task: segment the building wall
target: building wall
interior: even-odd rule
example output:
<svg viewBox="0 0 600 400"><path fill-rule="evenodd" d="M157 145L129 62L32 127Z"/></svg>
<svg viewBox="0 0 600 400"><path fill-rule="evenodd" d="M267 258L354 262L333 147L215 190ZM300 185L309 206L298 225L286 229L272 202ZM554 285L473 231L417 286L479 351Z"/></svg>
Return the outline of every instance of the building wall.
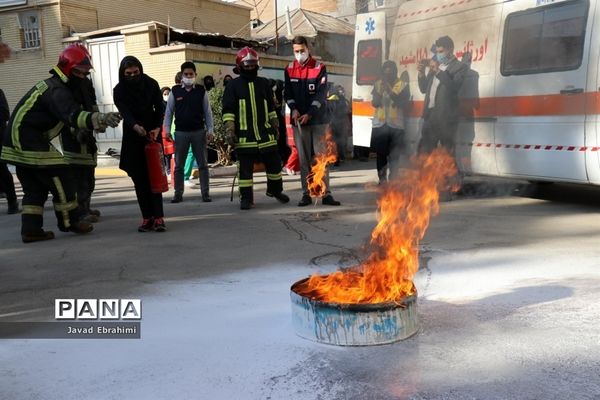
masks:
<svg viewBox="0 0 600 400"><path fill-rule="evenodd" d="M11 111L24 94L37 82L48 77L48 72L57 61L58 55L63 47L62 41L63 33L60 21L60 10L57 2L41 2L36 8L39 12L39 20L41 32L41 47L33 49L21 49L20 28L18 17L20 11L27 10L23 8L10 11L0 11L0 27L2 34L2 40L8 44L12 50L11 58L4 63L0 65L0 88L5 92L8 102Z"/></svg>
<svg viewBox="0 0 600 400"><path fill-rule="evenodd" d="M210 0L130 0L126 2L119 0L61 0L67 7L63 8L64 23L68 25L72 31L83 32L149 21L153 20L167 24L169 17L171 26L181 29L245 37L249 35L250 9ZM79 19L83 8L95 9L97 14L97 27L87 11L88 18Z"/></svg>
<svg viewBox="0 0 600 400"><path fill-rule="evenodd" d="M125 2L118 0L37 0L36 6L0 8L0 21L1 37L13 50L12 58L0 65L0 87L5 92L11 111L18 101L37 81L48 77L48 70L57 63L58 56L64 47L63 39L73 32L85 32L152 20L167 23L169 15L172 26L176 28L242 36L249 36L250 9L207 0L132 0ZM34 9L40 12L41 47L34 49L21 50L21 43L18 16L20 12ZM132 48L141 46L147 49L152 46L142 40L142 43L131 43ZM142 39L132 37L127 39L133 41ZM140 56L148 58L147 54Z"/></svg>

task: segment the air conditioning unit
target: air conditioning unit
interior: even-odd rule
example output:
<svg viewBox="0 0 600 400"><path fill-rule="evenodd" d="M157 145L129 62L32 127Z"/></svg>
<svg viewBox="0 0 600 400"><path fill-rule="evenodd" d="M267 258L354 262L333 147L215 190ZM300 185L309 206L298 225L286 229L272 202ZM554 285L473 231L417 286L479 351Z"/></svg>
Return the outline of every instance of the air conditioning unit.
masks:
<svg viewBox="0 0 600 400"><path fill-rule="evenodd" d="M381 8L385 7L385 0L374 0L374 4L375 8Z"/></svg>

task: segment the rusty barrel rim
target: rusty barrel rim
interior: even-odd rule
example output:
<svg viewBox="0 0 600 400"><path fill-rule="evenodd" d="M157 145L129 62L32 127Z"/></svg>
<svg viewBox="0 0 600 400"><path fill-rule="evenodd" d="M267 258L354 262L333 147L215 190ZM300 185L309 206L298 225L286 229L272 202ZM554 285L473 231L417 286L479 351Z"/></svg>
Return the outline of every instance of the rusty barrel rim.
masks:
<svg viewBox="0 0 600 400"><path fill-rule="evenodd" d="M379 303L344 303L328 302L312 299L300 294L295 290L302 284L309 280L309 278L304 278L294 283L290 288L291 292L297 296L307 300L316 306L324 308L342 309L345 310L355 312L383 311L406 307L406 305L415 302L417 298L417 290L413 283L414 294L404 297L398 301L391 301Z"/></svg>

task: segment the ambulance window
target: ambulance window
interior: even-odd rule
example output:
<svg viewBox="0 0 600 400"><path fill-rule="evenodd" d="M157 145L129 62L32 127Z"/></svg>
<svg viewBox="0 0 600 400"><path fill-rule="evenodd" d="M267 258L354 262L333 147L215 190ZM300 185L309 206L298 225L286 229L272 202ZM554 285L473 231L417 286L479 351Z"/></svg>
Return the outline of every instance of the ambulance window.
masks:
<svg viewBox="0 0 600 400"><path fill-rule="evenodd" d="M505 27L501 66L501 75L518 75L571 70L579 68L582 62L588 7L588 1L570 1L532 10L510 14L507 18Z"/></svg>
<svg viewBox="0 0 600 400"><path fill-rule="evenodd" d="M373 85L376 80L378 79L380 71L382 58L382 39L373 39L369 40L358 41L357 52L357 66L356 83L359 85Z"/></svg>

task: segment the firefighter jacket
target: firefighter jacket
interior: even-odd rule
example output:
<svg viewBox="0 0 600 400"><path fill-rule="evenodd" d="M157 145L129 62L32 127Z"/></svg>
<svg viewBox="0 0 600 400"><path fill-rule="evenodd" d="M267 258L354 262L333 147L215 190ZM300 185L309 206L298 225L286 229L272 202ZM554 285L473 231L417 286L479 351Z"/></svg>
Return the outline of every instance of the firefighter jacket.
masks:
<svg viewBox="0 0 600 400"><path fill-rule="evenodd" d="M64 157L68 164L93 167L97 165L97 146L93 131L90 129L65 126L61 132L60 138ZM95 90L90 79L84 79L79 87L75 89L73 93L76 101L81 105L81 109L85 111L98 112L98 107L96 101Z"/></svg>
<svg viewBox="0 0 600 400"><path fill-rule="evenodd" d="M277 151L277 134L269 121L278 118L274 108L272 90L267 79L260 77L253 78L240 76L229 82L225 88L223 99L223 122L231 121L235 122L235 130L237 138L235 144L235 148L238 153L249 153L273 151Z"/></svg>
<svg viewBox="0 0 600 400"><path fill-rule="evenodd" d="M302 115L308 113L311 117L309 125L327 124L327 112L326 108L327 90L327 74L325 65L315 59L311 56L303 66L295 60L286 67L285 72L284 98L291 111L297 110Z"/></svg>
<svg viewBox="0 0 600 400"><path fill-rule="evenodd" d="M68 165L63 155L50 143L52 139L59 135L64 126L92 129L91 112L82 110L81 105L74 99L73 92L68 85L69 79L55 66L50 72L53 76L36 84L20 101L15 108L12 114L5 134L1 156L1 160L11 164L34 168L57 167Z"/></svg>

